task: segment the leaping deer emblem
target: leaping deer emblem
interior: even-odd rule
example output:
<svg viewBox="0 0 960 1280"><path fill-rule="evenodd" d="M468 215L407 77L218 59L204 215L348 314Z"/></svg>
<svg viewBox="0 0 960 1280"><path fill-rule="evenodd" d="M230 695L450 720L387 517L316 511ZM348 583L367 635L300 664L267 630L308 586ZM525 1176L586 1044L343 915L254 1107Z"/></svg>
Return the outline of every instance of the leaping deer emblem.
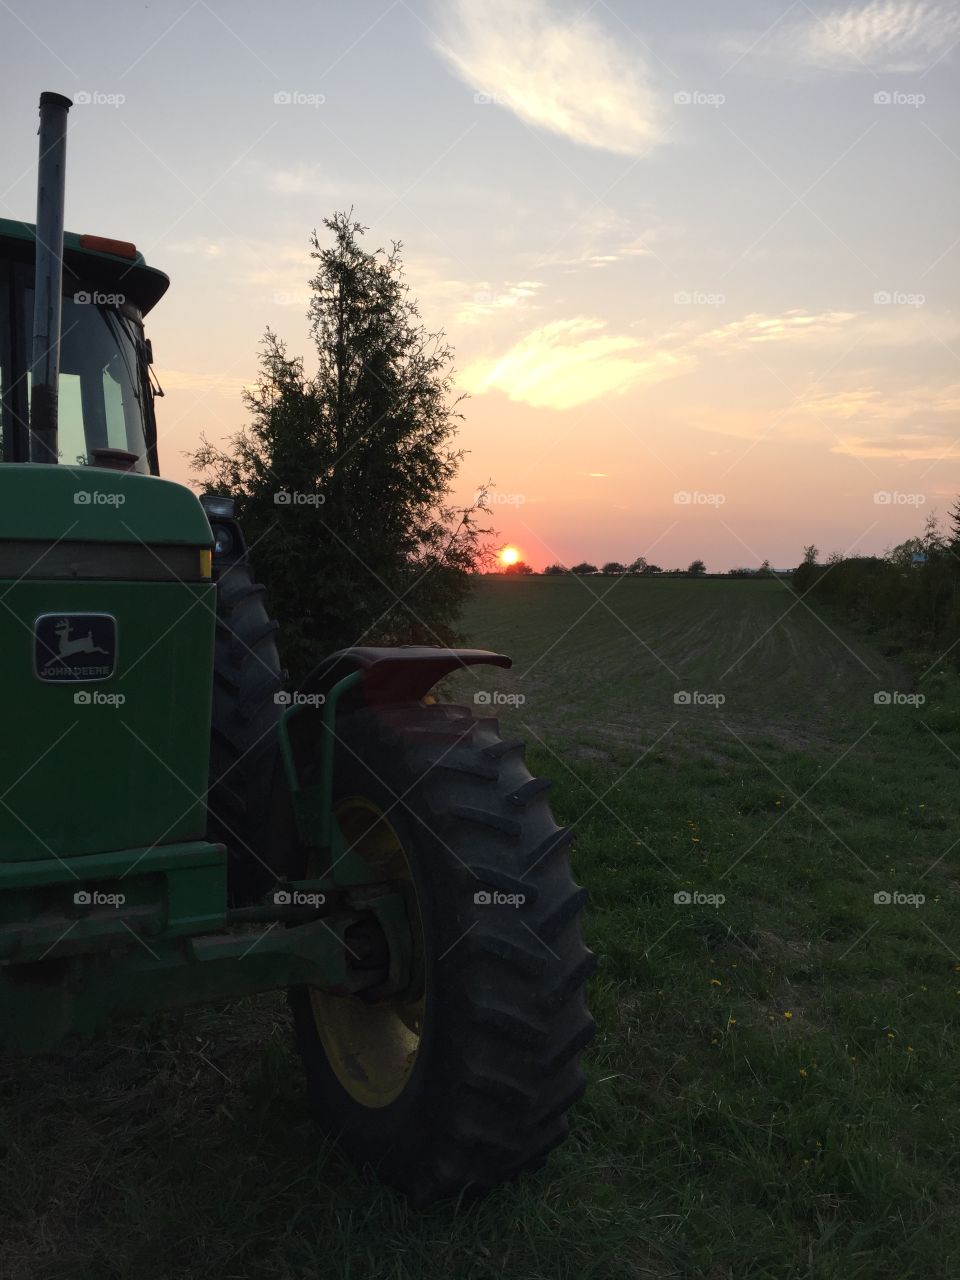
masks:
<svg viewBox="0 0 960 1280"><path fill-rule="evenodd" d="M77 653L88 654L100 654L107 655L107 651L94 644L91 630L83 636L74 639L70 639L70 624L67 618L60 618L53 629L58 637L58 656L64 660Z"/></svg>

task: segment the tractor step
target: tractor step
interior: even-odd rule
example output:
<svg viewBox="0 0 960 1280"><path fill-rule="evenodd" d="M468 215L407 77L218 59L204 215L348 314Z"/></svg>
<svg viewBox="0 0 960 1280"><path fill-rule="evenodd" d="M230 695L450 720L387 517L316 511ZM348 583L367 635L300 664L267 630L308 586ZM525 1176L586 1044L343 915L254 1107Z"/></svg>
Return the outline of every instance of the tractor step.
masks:
<svg viewBox="0 0 960 1280"><path fill-rule="evenodd" d="M19 964L66 957L77 953L102 951L150 937L176 937L220 930L226 926L226 855L223 846L199 841L64 858L0 863L0 962Z"/></svg>

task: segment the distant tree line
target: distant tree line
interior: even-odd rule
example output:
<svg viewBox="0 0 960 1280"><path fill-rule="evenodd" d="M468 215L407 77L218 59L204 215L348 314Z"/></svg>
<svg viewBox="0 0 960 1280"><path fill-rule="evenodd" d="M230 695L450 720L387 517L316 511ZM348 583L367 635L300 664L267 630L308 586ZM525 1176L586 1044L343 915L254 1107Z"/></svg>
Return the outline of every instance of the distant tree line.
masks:
<svg viewBox="0 0 960 1280"><path fill-rule="evenodd" d="M696 559L686 568L665 569L659 565L648 561L642 556L627 564L617 561L606 562L601 566L585 561L569 567L559 563L548 564L542 571L543 576L573 575L578 576L630 576L699 577L707 574L707 568L703 559ZM758 569L742 567L729 570L728 576L740 577L773 576L775 572L766 559ZM502 570L506 575L529 575L535 572L527 562L518 561Z"/></svg>
<svg viewBox="0 0 960 1280"><path fill-rule="evenodd" d="M946 530L942 530L935 516L929 516L923 533L888 550L882 557L844 557L835 552L820 564L818 549L812 544L805 549L803 561L792 576L793 589L802 597L843 610L847 616L878 630L885 630L913 648L941 654L952 667L960 666L960 501L949 513Z"/></svg>

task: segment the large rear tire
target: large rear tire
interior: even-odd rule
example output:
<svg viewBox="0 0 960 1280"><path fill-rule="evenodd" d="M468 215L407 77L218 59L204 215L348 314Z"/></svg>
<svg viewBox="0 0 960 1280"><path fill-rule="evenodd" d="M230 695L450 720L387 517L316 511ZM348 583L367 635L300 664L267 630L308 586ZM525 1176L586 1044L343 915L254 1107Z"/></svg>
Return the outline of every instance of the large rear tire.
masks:
<svg viewBox="0 0 960 1280"><path fill-rule="evenodd" d="M349 713L338 720L334 804L352 847L412 889L411 926L422 961L423 986L394 1003L294 989L290 995L309 1091L320 1122L351 1154L419 1203L468 1191L481 1192L540 1164L568 1132L567 1112L585 1088L578 1055L594 1033L583 992L595 959L582 942L579 916L586 895L572 879L568 857L569 833L556 826L546 798L547 781L534 779L525 766L522 743L501 741L495 719L477 719L464 707L412 704ZM319 870L300 854L293 875L313 875Z"/></svg>
<svg viewBox="0 0 960 1280"><path fill-rule="evenodd" d="M276 727L283 709L274 696L282 689L283 677L276 639L278 625L267 613L265 588L256 582L249 562L242 558L222 569L217 576L217 607L208 802L208 830L210 838L228 846L229 897L233 906L253 901L267 891L276 879L268 864L272 847L270 830L273 814L275 775L280 768Z"/></svg>

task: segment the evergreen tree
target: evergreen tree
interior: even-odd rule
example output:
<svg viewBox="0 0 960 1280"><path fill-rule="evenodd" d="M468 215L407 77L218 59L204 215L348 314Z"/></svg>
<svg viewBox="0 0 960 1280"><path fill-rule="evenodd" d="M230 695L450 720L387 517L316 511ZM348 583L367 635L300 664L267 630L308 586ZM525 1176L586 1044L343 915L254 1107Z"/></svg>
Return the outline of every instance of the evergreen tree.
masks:
<svg viewBox="0 0 960 1280"><path fill-rule="evenodd" d="M251 422L221 450L204 440L192 460L207 489L232 495L259 575L269 587L271 610L280 621L284 658L294 678L304 675L329 651L354 644L451 643L460 605L469 590L469 575L485 561L486 490L467 508L456 508L450 492L464 455L453 443L461 415L452 394L452 352L442 332L427 332L404 279L399 243L370 252L360 243L366 229L345 212L323 221L333 241L324 245L314 231L311 254L316 264L308 317L318 363L316 375L307 376L302 357L289 355L285 342L268 328L263 340L258 385L244 396Z"/></svg>

